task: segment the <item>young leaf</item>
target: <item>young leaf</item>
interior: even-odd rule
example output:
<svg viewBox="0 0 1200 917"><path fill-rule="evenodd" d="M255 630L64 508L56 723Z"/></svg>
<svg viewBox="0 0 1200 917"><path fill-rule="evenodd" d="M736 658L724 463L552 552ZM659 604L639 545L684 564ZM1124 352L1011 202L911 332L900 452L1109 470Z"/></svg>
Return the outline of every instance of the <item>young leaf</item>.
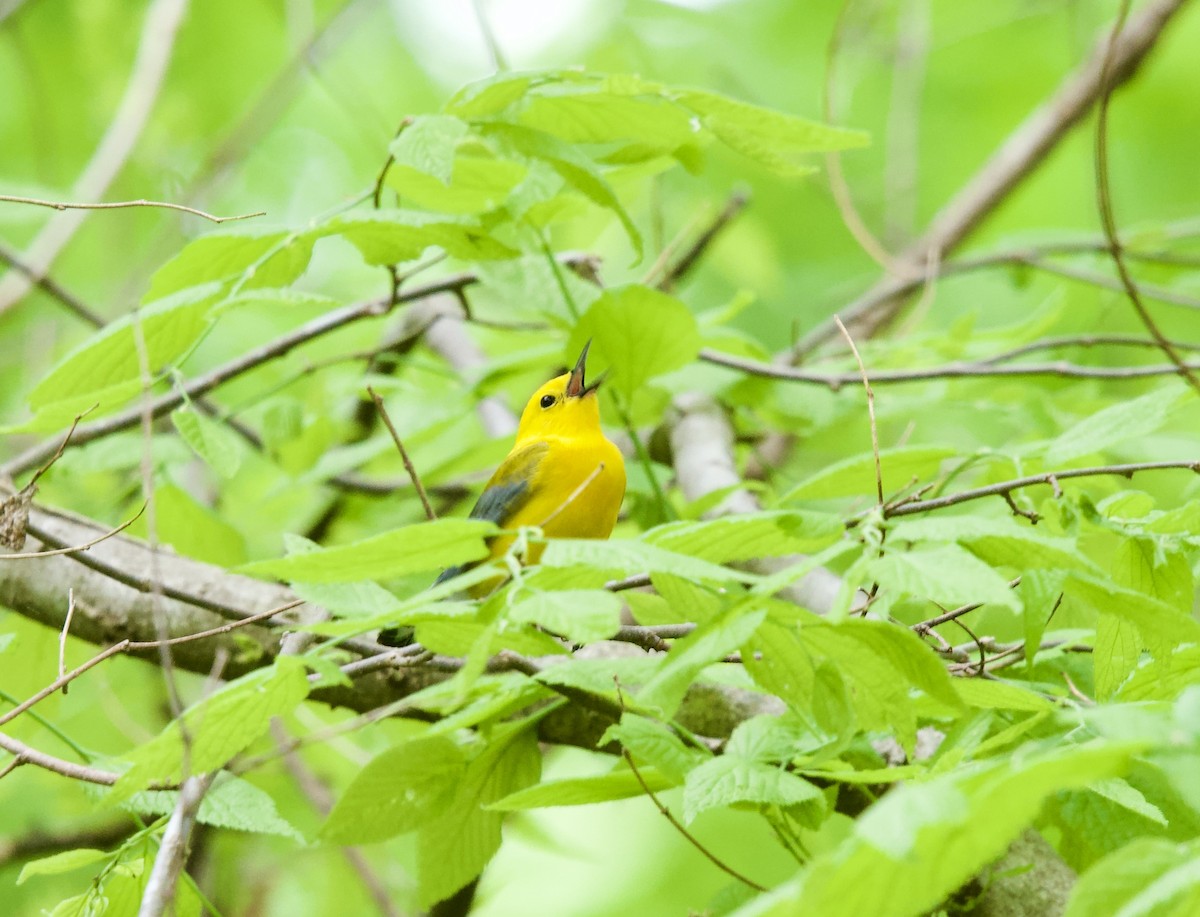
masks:
<svg viewBox="0 0 1200 917"><path fill-rule="evenodd" d="M611 384L628 402L652 378L683 366L694 359L700 348L700 337L694 316L686 306L674 297L642 285L629 285L608 290L588 308L572 334L569 350L576 353L587 339L592 339L595 354L608 362L612 370ZM597 363L597 370L605 368Z"/></svg>
<svg viewBox="0 0 1200 917"><path fill-rule="evenodd" d="M537 784L511 794L486 807L493 811L518 811L548 807L585 805L643 796L646 790L630 770L618 770L603 775L557 780ZM653 767L639 767L639 774L652 791L657 792L676 786L677 781L668 777Z"/></svg>
<svg viewBox="0 0 1200 917"><path fill-rule="evenodd" d="M753 581L756 576L707 562L640 541L622 540L599 541L588 539L570 539L556 538L548 541L540 563L545 567L572 567L578 565L586 565L614 576L623 576L635 573L667 573L690 579L720 583Z"/></svg>
<svg viewBox="0 0 1200 917"><path fill-rule="evenodd" d="M117 804L157 780L177 782L182 778L182 769L185 759L191 773L203 773L221 767L265 732L272 717L289 712L307 696L308 686L303 662L293 657L278 657L272 666L252 672L226 685L189 708L180 719L172 721L157 737L124 756L133 765L117 780L108 799ZM180 730L187 729L187 746Z"/></svg>
<svg viewBox="0 0 1200 917"><path fill-rule="evenodd" d="M1157 838L1141 838L1123 847L1097 862L1080 877L1071 894L1063 917L1184 917L1200 910L1200 841L1180 844Z"/></svg>
<svg viewBox="0 0 1200 917"><path fill-rule="evenodd" d="M494 524L479 520L446 519L411 525L352 543L251 563L242 568L243 572L314 583L353 582L364 580L382 579L435 570L483 559L489 554L483 539L496 531Z"/></svg>
<svg viewBox="0 0 1200 917"><path fill-rule="evenodd" d="M413 119L412 123L403 129L389 147L389 151L397 165L407 166L435 178L445 185L451 182L458 143L468 135L468 125L459 119L448 115L423 115Z"/></svg>
<svg viewBox="0 0 1200 917"><path fill-rule="evenodd" d="M198 822L216 827L280 836L303 842L304 838L294 826L281 816L272 797L262 789L246 780L229 773L221 773L203 799L196 817ZM175 791L147 791L137 792L120 804L121 808L134 813L148 813L169 816L177 806L179 793Z"/></svg>
<svg viewBox="0 0 1200 917"><path fill-rule="evenodd" d="M445 736L436 735L413 739L382 752L361 769L339 799L321 830L322 838L332 843L343 844L372 843L415 830L439 817L454 797L467 770L466 758L457 744Z"/></svg>
<svg viewBox="0 0 1200 917"><path fill-rule="evenodd" d="M690 822L699 814L708 809L740 803L767 805L791 806L806 803L816 803L824 808L824 797L820 789L802 778L790 773L782 767L727 754L704 762L688 773L685 784L683 807L684 822Z"/></svg>
<svg viewBox="0 0 1200 917"><path fill-rule="evenodd" d="M113 858L114 854L104 850L82 848L65 851L30 861L25 864L17 878L16 884L21 885L31 877L40 876L58 875Z"/></svg>
<svg viewBox="0 0 1200 917"><path fill-rule="evenodd" d="M1190 398L1191 392L1181 383L1171 382L1141 397L1120 401L1088 416L1058 436L1047 448L1045 460L1052 468L1077 458L1104 451L1110 447L1132 439L1140 439L1158 430L1184 400Z"/></svg>
<svg viewBox="0 0 1200 917"><path fill-rule="evenodd" d="M845 531L844 523L836 515L804 511L777 511L746 515L728 516L700 522L676 522L659 526L644 535L645 541L679 553L722 564L743 561L759 557L782 556L819 550L837 541Z"/></svg>
<svg viewBox="0 0 1200 917"><path fill-rule="evenodd" d="M564 590L540 592L518 601L506 611L508 619L515 622L537 624L576 643L586 643L607 639L615 634L620 626L621 599L613 593L603 590Z"/></svg>
<svg viewBox="0 0 1200 917"><path fill-rule="evenodd" d="M1120 773L1127 765L1133 749L1115 744L1104 746L1069 746L1049 754L1023 759L1008 759L893 789L859 818L852 835L834 848L814 858L799 884L774 913L820 914L824 917L901 917L928 912L986 864L994 860L1037 814L1046 796Z"/></svg>
<svg viewBox="0 0 1200 917"><path fill-rule="evenodd" d="M35 411L58 401L93 397L97 391L142 378L135 325L140 323L148 371L153 375L189 350L208 327L210 313L222 296L221 288L214 283L189 289L152 303L106 326L66 355L30 392L27 402Z"/></svg>
<svg viewBox="0 0 1200 917"><path fill-rule="evenodd" d="M342 236L357 248L366 262L371 265L388 265L419 259L429 247L439 247L452 256L466 260L477 260L515 257L518 252L495 239L476 223L455 218L409 211L381 210L355 213L334 218L308 233L310 239Z"/></svg>
<svg viewBox="0 0 1200 917"><path fill-rule="evenodd" d="M423 825L418 833L419 897L423 908L452 894L478 875L500 846L502 813L484 808L501 799L536 782L540 774L541 760L534 732L526 722L496 730L486 749L468 765L465 775L459 782L456 793L439 818Z"/></svg>
<svg viewBox="0 0 1200 917"><path fill-rule="evenodd" d="M878 582L881 588L893 591L897 594L936 601L949 609L965 604L979 602L1004 606L1018 612L1021 608L1021 600L1004 578L992 568L958 545L947 544L908 551L891 551L867 564L868 577Z"/></svg>
<svg viewBox="0 0 1200 917"><path fill-rule="evenodd" d="M685 745L677 735L664 725L642 716L626 712L622 716L620 722L611 726L597 744L602 746L614 740L636 758L649 764L675 783L681 782L688 771L711 756L696 748Z"/></svg>
<svg viewBox="0 0 1200 917"><path fill-rule="evenodd" d="M862 132L832 127L736 100L718 93L702 91L685 91L675 94L676 99L699 116L703 125L729 147L773 170L786 175L802 174L814 170L799 159L801 154L839 150L863 146L869 142L869 136Z"/></svg>
<svg viewBox="0 0 1200 917"><path fill-rule="evenodd" d="M251 268L254 272L242 287L287 287L305 271L311 256L311 242L284 229L251 224L228 227L195 239L154 274L146 297L147 301L157 300L184 289L214 282L241 279Z"/></svg>
<svg viewBox="0 0 1200 917"><path fill-rule="evenodd" d="M243 450L242 443L230 429L189 406L175 411L171 415L174 425L188 445L222 478L232 477L241 465Z"/></svg>

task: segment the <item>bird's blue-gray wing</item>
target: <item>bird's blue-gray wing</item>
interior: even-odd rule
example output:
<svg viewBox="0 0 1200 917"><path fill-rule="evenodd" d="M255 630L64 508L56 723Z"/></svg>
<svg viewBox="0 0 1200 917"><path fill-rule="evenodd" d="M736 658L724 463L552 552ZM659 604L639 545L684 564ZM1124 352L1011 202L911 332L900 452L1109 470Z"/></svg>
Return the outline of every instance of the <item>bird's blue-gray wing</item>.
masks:
<svg viewBox="0 0 1200 917"><path fill-rule="evenodd" d="M470 518L490 521L503 528L531 498L537 469L548 451L546 443L535 443L511 453L496 471L470 513ZM458 566L445 570L435 582L440 583L462 573L468 567Z"/></svg>

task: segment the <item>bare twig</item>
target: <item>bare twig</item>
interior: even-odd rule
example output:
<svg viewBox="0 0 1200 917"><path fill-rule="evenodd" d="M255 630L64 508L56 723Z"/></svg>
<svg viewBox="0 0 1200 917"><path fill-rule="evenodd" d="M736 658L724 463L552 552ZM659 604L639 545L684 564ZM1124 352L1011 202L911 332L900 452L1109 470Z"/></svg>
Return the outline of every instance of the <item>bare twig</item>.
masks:
<svg viewBox="0 0 1200 917"><path fill-rule="evenodd" d="M188 778L183 782L177 803L164 830L159 849L145 887L137 917L162 917L173 905L178 878L184 867L190 848L190 839L200 807L216 776L216 771Z"/></svg>
<svg viewBox="0 0 1200 917"><path fill-rule="evenodd" d="M731 867L719 858L706 847L679 822L646 782L629 751L622 747L622 755L643 791L650 799L658 810L681 835L710 862L723 872L751 888L761 892L767 892L766 888L750 879ZM619 680L614 677L620 708L623 714L625 709L624 694Z"/></svg>
<svg viewBox="0 0 1200 917"><path fill-rule="evenodd" d="M265 211L220 217L201 210L180 204L142 199L116 202L91 203L55 201L10 195L0 194L0 202L24 204L50 208L58 211L73 210L98 210L140 208L155 208L175 210L195 215L214 223L224 223L244 220L265 215Z"/></svg>
<svg viewBox="0 0 1200 917"><path fill-rule="evenodd" d="M1124 258L1113 209L1108 161L1108 116L1113 87L1108 79L1114 63L1115 50L1130 9L1130 0L1122 0L1110 37L1104 58L1100 81L1102 91L1099 103L1094 147L1095 157L1097 204L1111 257L1128 298L1143 324L1165 354L1195 391L1200 392L1200 382L1160 329L1144 304Z"/></svg>
<svg viewBox="0 0 1200 917"><path fill-rule="evenodd" d="M431 521L437 518L429 500L421 480L388 413L381 397L368 384L367 391L372 399L397 448L405 468L421 502L427 519Z"/></svg>
<svg viewBox="0 0 1200 917"><path fill-rule="evenodd" d="M106 320L47 274L38 272L23 260L18 252L0 240L0 260L25 276L29 282L59 301L69 310L94 327L102 327Z"/></svg>
<svg viewBox="0 0 1200 917"><path fill-rule="evenodd" d="M64 760L42 752L4 733L0 733L0 748L14 755L18 765L30 764L75 780L105 786L112 786L118 778L119 774ZM150 788L157 789L169 789L170 785L156 784Z"/></svg>
<svg viewBox="0 0 1200 917"><path fill-rule="evenodd" d="M883 507L884 499L878 433L874 405L874 395L865 365L852 337L839 317L835 315L834 319L858 364L863 385L866 392L868 414L875 469L875 475L878 505Z"/></svg>
<svg viewBox="0 0 1200 917"><path fill-rule="evenodd" d="M1002 365L981 361L952 363L947 365L909 370L874 370L871 375L872 385L901 384L943 379L1045 376L1086 379L1130 380L1180 374L1179 366L1164 364L1145 366L1095 367L1060 361L1041 363ZM861 381L861 375L853 372L828 373L745 359L703 347L699 354L700 360L754 375L807 384L820 385L835 391L846 385ZM1192 369L1200 369L1200 360L1186 364Z"/></svg>
<svg viewBox="0 0 1200 917"><path fill-rule="evenodd" d="M135 522L145 511L146 506L144 502L135 515L120 525L87 542L78 545L43 551L6 554L0 554L0 561L14 559L30 559L73 554L86 550L102 542L119 534Z"/></svg>
<svg viewBox="0 0 1200 917"><path fill-rule="evenodd" d="M1114 475L1130 478L1136 472L1155 470L1178 469L1200 473L1200 460L1181 460L1111 465L1049 472L998 483L937 498L898 505L886 513L892 517L927 512L990 496L1000 496L1022 488L1038 485L1053 486L1059 479Z"/></svg>
<svg viewBox="0 0 1200 917"><path fill-rule="evenodd" d="M669 291L691 271L719 235L741 212L750 201L747 192L738 190L731 194L722 210L673 264L666 268L656 285L659 290Z"/></svg>
<svg viewBox="0 0 1200 917"><path fill-rule="evenodd" d="M75 416L66 434L63 438L55 452L50 456L48 460L39 467L25 487L25 491L32 491L38 481L57 461L62 455L65 449L70 442L82 418L95 410L98 405L93 406Z"/></svg>

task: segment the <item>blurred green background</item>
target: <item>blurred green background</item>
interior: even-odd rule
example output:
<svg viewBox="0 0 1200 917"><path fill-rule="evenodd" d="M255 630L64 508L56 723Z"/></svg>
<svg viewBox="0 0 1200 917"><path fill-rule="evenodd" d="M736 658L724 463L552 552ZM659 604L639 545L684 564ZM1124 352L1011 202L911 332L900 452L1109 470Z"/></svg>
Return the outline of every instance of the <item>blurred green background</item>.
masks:
<svg viewBox="0 0 1200 917"><path fill-rule="evenodd" d="M834 25L845 16L831 93L838 123L869 131L872 145L843 155L846 178L864 219L893 251L903 248L1021 120L1087 55L1118 4L1091 0L859 0L846 13L836 0L740 0L667 3L648 0L481 0L479 5L512 69L578 66L712 89L798 115L821 119ZM371 185L403 116L437 110L457 88L496 69L469 0L352 0L341 2L207 0L190 5L149 120L104 198L171 200L226 215L264 209L270 221L301 223L344 203ZM698 312L752 295L735 323L775 352L870 286L880 273L844 227L823 175L782 180L729 153L713 152L702 174L675 170L620 190L648 241L649 260L680 231L711 219L734 189L749 191L751 206L722 236L680 295ZM126 90L148 4L118 0L8 0L0 11L0 192L66 200ZM667 914L703 907L724 884L641 798L615 806L560 810L513 820L506 845L482 885L480 914ZM1200 13L1193 7L1179 16L1136 81L1116 96L1111 121L1111 167L1117 217L1128 234L1152 240L1169 224L1198 214L1195 140L1200 134ZM897 365L957 355L948 342L1046 314L1055 333L1138 329L1124 297L1029 271L997 270L944 280L904 341L876 353ZM884 443L895 443L919 419L917 441L996 446L1048 434L1099 403L1099 387L1046 383L1044 399L1027 387L985 383L892 389L880 409ZM216 836L198 870L231 914L360 913L370 907L360 885L331 850ZM108 319L125 314L145 294L152 272L210 224L183 214L144 209L91 214L53 266L52 277ZM967 248L981 249L1098 234L1090 129L1077 129L972 237ZM19 421L32 383L91 330L37 290L0 315L0 420ZM116 659L97 678L101 721L66 697L48 701L42 710L94 749L115 751L143 738L163 715L136 690L157 691L158 674L139 663ZM780 412L814 435L793 477L866 447L860 402L820 390L772 389ZM87 794L53 776L23 773L0 783L0 840L92 812ZM255 533L248 517L275 511L274 526L301 530L314 508L285 501L267 511L254 478L225 494L224 563L277 551L277 532ZM304 284L346 302L385 293L384 278L344 245L321 246ZM615 221L597 216L564 226L554 242L603 255L607 283L643 274ZM753 865L760 879L785 863L741 862L738 851L763 849L760 823L726 814L700 820L696 832L735 865ZM14 888L15 868L0 869L4 914L33 914L79 888L69 876ZM52 211L0 203L0 240L19 252L33 239ZM264 339L295 322L264 315L245 318L203 345L214 355L242 347L241 332ZM111 479L67 493L48 481L51 497L102 517L116 516ZM334 743L317 757L335 774L387 744L389 724L353 744ZM412 847L404 839L368 851L377 868L402 890ZM55 635L9 616L25 658L53 659ZM1200 294L1194 267L1140 267L1141 276ZM14 673L0 654L3 688L22 697L44 683L44 672ZM581 752L552 755L549 773L583 773L601 766ZM305 808L285 774L260 779L289 812ZM1195 311L1158 309L1168 335L1195 334ZM395 509L374 503L344 525L371 531ZM501 391L517 407L528 387L525 378ZM187 551L188 531L164 539ZM1109 270L1103 261L1083 257L1088 269Z"/></svg>

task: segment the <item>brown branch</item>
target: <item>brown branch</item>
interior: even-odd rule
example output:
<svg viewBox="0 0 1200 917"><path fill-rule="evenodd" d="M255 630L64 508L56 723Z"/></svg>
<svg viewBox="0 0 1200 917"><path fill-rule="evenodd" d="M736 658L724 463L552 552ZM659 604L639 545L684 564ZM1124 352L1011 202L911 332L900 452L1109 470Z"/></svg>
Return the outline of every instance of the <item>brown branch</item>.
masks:
<svg viewBox="0 0 1200 917"><path fill-rule="evenodd" d="M1108 80L1104 79L1105 61L1109 59L1107 35L1097 43L1088 59L1062 82L1056 91L1021 123L974 175L935 216L923 236L905 252L904 259L913 264L927 263L932 252L939 261L959 245L1049 154L1110 87L1115 87L1130 79L1156 43L1168 23L1186 0L1151 0L1122 33L1112 49ZM900 308L902 297L910 281L884 280L849 307L839 311L847 324L869 322L868 335L884 325ZM826 321L812 331L789 353L792 363L838 333L833 321Z"/></svg>
<svg viewBox="0 0 1200 917"><path fill-rule="evenodd" d="M1090 348L1102 346L1125 346L1139 348L1159 348L1159 344L1154 340L1131 335L1113 334L1086 334L1076 335L1053 336L1029 343L979 360L979 364L992 365L1005 362L1030 353L1071 347ZM1200 351L1200 343L1172 341L1172 346L1179 350Z"/></svg>
<svg viewBox="0 0 1200 917"><path fill-rule="evenodd" d="M40 751L4 733L0 733L0 748L14 755L15 765L10 762L10 767L6 769L6 773L16 766L30 764L75 780L105 786L112 786L118 778L119 774L64 760ZM166 789L171 787L164 785L153 785L153 789Z"/></svg>
<svg viewBox="0 0 1200 917"><path fill-rule="evenodd" d="M1044 376L1085 379L1131 380L1180 374L1179 367L1169 364L1117 367L1094 367L1062 361L1009 365L999 365L986 361L964 362L910 370L874 370L871 375L871 384L901 384L943 379ZM835 392L846 385L861 382L861 375L853 372L828 373L745 359L703 347L699 354L701 360L749 374L799 383L821 385ZM1186 364L1191 368L1200 369L1200 360Z"/></svg>
<svg viewBox="0 0 1200 917"><path fill-rule="evenodd" d="M1171 362L1178 367L1180 373L1195 391L1200 392L1200 382L1176 351L1151 316L1130 273L1123 254L1112 203L1108 157L1108 116L1113 87L1109 79L1114 62L1114 52L1129 13L1130 0L1122 0L1105 55L1101 75L1102 93L1099 104L1094 148L1095 158L1097 204L1109 252L1127 296L1143 324Z"/></svg>
<svg viewBox="0 0 1200 917"><path fill-rule="evenodd" d="M214 223L221 223L239 221L266 215L265 211L220 217L192 207L174 203L154 201L143 199L115 202L91 203L55 201L10 195L0 194L0 202L24 204L50 208L58 211L75 210L100 210L138 208L144 207L175 210L195 215Z"/></svg>
<svg viewBox="0 0 1200 917"><path fill-rule="evenodd" d="M94 327L102 327L106 320L47 274L36 270L22 259L19 253L0 240L0 261L4 261L12 268L25 276L28 281L59 301L69 310Z"/></svg>
<svg viewBox="0 0 1200 917"><path fill-rule="evenodd" d="M937 498L901 504L886 510L886 516L895 517L932 511L990 496L1003 496L1015 490L1036 485L1054 486L1059 479L1114 475L1130 478L1137 472L1155 470L1178 469L1200 473L1200 460L1179 460L1111 465L1049 472L998 483ZM856 524L856 518L847 524Z"/></svg>
<svg viewBox="0 0 1200 917"><path fill-rule="evenodd" d="M720 234L741 212L749 202L749 196L744 190L732 193L721 211L672 265L666 268L663 275L655 285L659 289L667 293L692 270Z"/></svg>
<svg viewBox="0 0 1200 917"><path fill-rule="evenodd" d="M187 778L180 788L179 796L162 836L158 852L147 880L138 912L138 917L159 917L172 911L178 879L185 866L190 849L191 838L202 802L218 773L214 771L207 774Z"/></svg>
<svg viewBox="0 0 1200 917"><path fill-rule="evenodd" d="M431 506L423 484L386 409L381 398L369 384L366 389L374 403L379 414L390 434L402 459L405 468L421 502L425 513L426 519L430 521L436 520L436 514Z"/></svg>
<svg viewBox="0 0 1200 917"><path fill-rule="evenodd" d="M108 531L97 537L79 545L57 548L51 550L5 554L0 554L0 561L14 559L28 559L41 558L62 555L71 555L88 549L122 532L134 523L144 513L147 504L143 503L135 515L115 528Z"/></svg>

